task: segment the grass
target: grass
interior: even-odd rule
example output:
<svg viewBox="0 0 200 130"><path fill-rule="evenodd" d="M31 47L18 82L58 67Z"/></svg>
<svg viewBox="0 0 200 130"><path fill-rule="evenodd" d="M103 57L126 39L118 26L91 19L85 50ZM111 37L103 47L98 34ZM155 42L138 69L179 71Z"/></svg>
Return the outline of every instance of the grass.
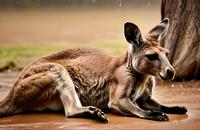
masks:
<svg viewBox="0 0 200 130"><path fill-rule="evenodd" d="M126 49L127 44L120 42L109 41L105 42L99 42L88 44L78 44L62 42L58 42L54 43L55 42L43 43L15 43L17 44L12 43L12 47L10 44L5 44L1 45L0 52L0 69L1 71L12 70L20 69L24 67L33 61L37 59L42 56L47 55L51 53L59 51L64 49L78 47L83 47L94 48L99 49L105 51L114 55L118 55L124 53Z"/></svg>

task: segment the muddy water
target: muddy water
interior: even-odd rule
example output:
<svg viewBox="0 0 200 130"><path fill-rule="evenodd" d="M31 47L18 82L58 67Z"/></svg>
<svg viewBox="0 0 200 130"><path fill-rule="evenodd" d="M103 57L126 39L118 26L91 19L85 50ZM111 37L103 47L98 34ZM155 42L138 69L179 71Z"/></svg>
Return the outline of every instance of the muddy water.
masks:
<svg viewBox="0 0 200 130"><path fill-rule="evenodd" d="M188 113L184 115L174 115L168 114L170 121L160 122L141 119L137 118L130 117L126 117L110 114L106 114L109 120L109 124L104 124L90 119L72 118L68 119L64 117L64 113L30 113L1 118L0 119L0 129L16 129L14 130L23 129L84 129L88 130L93 129L200 129L200 81L191 81L189 82L173 82L171 83L161 82L155 87L154 96L156 98L161 102L168 105L185 105L188 109ZM0 100L2 100L6 95L11 87L14 80L18 73L0 73Z"/></svg>

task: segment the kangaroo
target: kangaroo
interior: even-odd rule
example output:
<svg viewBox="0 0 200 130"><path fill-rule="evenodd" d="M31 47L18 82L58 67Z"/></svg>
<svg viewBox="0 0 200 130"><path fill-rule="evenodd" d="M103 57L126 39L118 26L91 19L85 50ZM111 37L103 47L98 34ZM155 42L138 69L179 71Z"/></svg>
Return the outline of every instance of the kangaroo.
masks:
<svg viewBox="0 0 200 130"><path fill-rule="evenodd" d="M51 55L43 57L35 61L25 68L24 68L15 81L12 89L8 95L0 104L0 117L12 115L32 111L43 111L47 110L58 111L64 111L66 117L87 117L104 122L109 122L104 112L108 111L127 116L139 117L140 118L161 121L169 120L167 115L164 113L179 114L184 114L188 111L185 107L179 106L165 106L160 104L152 98L152 89L155 85L155 76L163 80L172 80L175 74L175 70L171 65L166 56L169 52L168 50L160 46L160 40L166 35L169 25L169 19L166 18L156 26L143 38L139 29L135 24L128 22L124 24L124 34L128 44L128 51L123 55L115 57L100 51L92 49L83 49L78 48L74 49L67 49Z"/></svg>

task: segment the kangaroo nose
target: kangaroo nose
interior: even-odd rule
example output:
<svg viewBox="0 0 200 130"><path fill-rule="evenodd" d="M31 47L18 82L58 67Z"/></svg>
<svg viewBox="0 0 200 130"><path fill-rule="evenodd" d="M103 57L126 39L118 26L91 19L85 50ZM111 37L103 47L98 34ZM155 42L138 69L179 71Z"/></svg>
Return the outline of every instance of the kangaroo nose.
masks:
<svg viewBox="0 0 200 130"><path fill-rule="evenodd" d="M175 72L173 72L175 71L169 68L167 68L166 72L167 76L169 79L173 79L174 75Z"/></svg>

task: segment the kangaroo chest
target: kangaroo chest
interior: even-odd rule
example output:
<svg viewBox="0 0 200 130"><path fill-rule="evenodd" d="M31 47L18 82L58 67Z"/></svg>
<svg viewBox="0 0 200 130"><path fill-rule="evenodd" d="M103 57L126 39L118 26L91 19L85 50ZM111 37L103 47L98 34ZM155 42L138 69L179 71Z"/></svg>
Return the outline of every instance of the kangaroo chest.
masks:
<svg viewBox="0 0 200 130"><path fill-rule="evenodd" d="M145 83L139 83L132 87L132 90L133 88L130 98L132 99L130 100L134 102L135 101L142 96L143 96L144 93L146 89L146 87Z"/></svg>
<svg viewBox="0 0 200 130"><path fill-rule="evenodd" d="M114 74L117 81L117 86L121 88L116 88L120 90L121 91L116 91L115 95L120 95L128 97L130 97L132 101L136 101L137 99L143 95L146 89L146 79L149 78L140 74L135 74L134 72L132 73L127 70L126 66L121 66L120 68L116 70L115 74Z"/></svg>

